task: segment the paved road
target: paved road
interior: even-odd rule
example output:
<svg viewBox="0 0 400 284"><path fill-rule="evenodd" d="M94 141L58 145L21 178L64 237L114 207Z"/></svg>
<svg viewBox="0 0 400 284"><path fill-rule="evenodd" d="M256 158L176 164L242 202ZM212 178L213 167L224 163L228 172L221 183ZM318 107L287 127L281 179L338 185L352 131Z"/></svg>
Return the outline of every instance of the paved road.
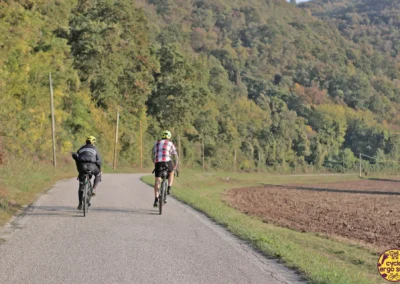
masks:
<svg viewBox="0 0 400 284"><path fill-rule="evenodd" d="M76 180L65 180L58 183L38 200L25 214L0 230L0 274L0 283L49 283L53 284L64 283L97 283L276 283L297 283L299 278L294 273L271 260L264 258L201 214L175 200L170 199L162 216L158 215L158 211L152 208L153 196L152 189L139 180L140 175L121 174L104 176L91 210L85 219L76 209L77 203Z"/></svg>

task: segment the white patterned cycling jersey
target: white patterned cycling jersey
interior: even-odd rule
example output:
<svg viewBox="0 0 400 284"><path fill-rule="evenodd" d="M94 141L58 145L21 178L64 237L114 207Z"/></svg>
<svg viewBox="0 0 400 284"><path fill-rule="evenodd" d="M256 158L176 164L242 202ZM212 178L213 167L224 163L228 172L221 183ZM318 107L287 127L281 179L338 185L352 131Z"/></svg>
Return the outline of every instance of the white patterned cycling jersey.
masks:
<svg viewBox="0 0 400 284"><path fill-rule="evenodd" d="M153 148L153 154L155 159L155 163L160 162L167 162L171 160L171 156L173 155L177 155L176 147L175 146L172 142L167 139L162 139L164 140L157 140Z"/></svg>

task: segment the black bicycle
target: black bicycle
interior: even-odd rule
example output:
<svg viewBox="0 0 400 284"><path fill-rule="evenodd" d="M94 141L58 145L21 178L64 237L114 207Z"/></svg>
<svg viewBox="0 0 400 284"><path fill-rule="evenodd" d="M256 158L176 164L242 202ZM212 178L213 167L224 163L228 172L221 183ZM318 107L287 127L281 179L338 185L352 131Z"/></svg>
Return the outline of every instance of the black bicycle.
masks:
<svg viewBox="0 0 400 284"><path fill-rule="evenodd" d="M165 165L164 165L160 167L161 173L161 178L162 180L159 193L159 213L161 216L162 212L163 206L166 202L167 189L168 185L168 178L169 174L168 173L168 167Z"/></svg>
<svg viewBox="0 0 400 284"><path fill-rule="evenodd" d="M168 171L168 167L167 165L163 165L160 167L161 175L161 179L162 179L159 192L159 197L158 199L159 203L158 208L159 206L159 213L161 216L162 212L163 206L166 202L167 197L168 181L169 174ZM174 174L178 177L179 175L179 171L175 169ZM153 172L154 173L155 169Z"/></svg>
<svg viewBox="0 0 400 284"><path fill-rule="evenodd" d="M90 170L86 170L84 176L84 182L83 186L80 187L80 190L83 191L83 210L84 218L88 213L89 209L91 205L91 203L90 203L92 195L93 189L91 182L92 173Z"/></svg>

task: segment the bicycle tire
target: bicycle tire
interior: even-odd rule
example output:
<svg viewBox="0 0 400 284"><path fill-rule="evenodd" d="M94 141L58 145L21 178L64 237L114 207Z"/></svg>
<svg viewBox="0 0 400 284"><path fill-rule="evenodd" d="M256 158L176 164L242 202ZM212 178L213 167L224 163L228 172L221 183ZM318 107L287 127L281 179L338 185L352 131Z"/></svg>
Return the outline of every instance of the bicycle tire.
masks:
<svg viewBox="0 0 400 284"><path fill-rule="evenodd" d="M92 191L93 191L92 185L90 179L88 182L88 192L87 190L88 196L88 202L87 213L90 210L91 204ZM89 205L90 203L90 207Z"/></svg>
<svg viewBox="0 0 400 284"><path fill-rule="evenodd" d="M163 202L166 203L165 200L166 202L167 196L167 182L165 182L163 194Z"/></svg>
<svg viewBox="0 0 400 284"><path fill-rule="evenodd" d="M87 201L87 184L86 181L83 189L83 201L82 199L83 205L83 216L86 217L86 213Z"/></svg>
<svg viewBox="0 0 400 284"><path fill-rule="evenodd" d="M86 208L86 213L87 215L90 207L89 205L91 197L90 192L89 194L90 188L90 183L89 185L90 179L86 184L86 203L87 201Z"/></svg>
<svg viewBox="0 0 400 284"><path fill-rule="evenodd" d="M159 209L160 215L162 214L162 210L166 196L167 187L167 183L165 179L162 181L161 188L159 195Z"/></svg>
<svg viewBox="0 0 400 284"><path fill-rule="evenodd" d="M159 212L160 216L162 214L163 202L163 197L162 199L163 193L163 186L164 186L162 182L159 194L159 201L158 199L159 203Z"/></svg>

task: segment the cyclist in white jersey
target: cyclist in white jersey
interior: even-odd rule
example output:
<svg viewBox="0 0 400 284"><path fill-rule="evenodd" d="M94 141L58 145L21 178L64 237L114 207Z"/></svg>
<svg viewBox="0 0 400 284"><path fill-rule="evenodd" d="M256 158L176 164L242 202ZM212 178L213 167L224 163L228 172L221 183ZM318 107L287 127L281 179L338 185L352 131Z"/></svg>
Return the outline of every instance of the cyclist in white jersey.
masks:
<svg viewBox="0 0 400 284"><path fill-rule="evenodd" d="M155 179L154 190L155 198L153 206L156 207L158 206L159 189L161 181L161 167L165 165L168 169L169 174L168 179L168 185L167 194L170 194L174 176L174 172L178 164L178 154L175 145L169 140L172 136L170 131L166 130L162 132L162 139L156 141L152 150L152 155L155 166ZM172 160L173 155L175 159L175 166Z"/></svg>

